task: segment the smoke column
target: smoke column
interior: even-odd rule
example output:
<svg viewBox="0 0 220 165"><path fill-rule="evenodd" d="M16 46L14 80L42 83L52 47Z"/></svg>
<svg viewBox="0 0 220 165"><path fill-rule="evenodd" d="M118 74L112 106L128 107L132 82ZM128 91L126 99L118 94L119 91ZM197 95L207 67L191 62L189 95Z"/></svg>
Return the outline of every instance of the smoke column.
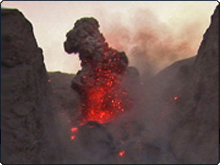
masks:
<svg viewBox="0 0 220 165"><path fill-rule="evenodd" d="M105 40L103 36L99 31L99 25L98 21L93 18L83 18L75 22L74 28L67 33L67 39L64 45L65 51L68 53L79 53L79 57L81 61L81 66L82 68L73 79L71 87L80 93L82 102L81 111L82 109L82 117L81 121L83 124L89 121L96 121L100 123L110 122L114 117L128 109L130 105L131 101L128 96L126 87L122 87L123 76L127 75L132 70L136 70L133 68L128 68L128 59L124 52L119 52L114 49L109 47Z"/></svg>

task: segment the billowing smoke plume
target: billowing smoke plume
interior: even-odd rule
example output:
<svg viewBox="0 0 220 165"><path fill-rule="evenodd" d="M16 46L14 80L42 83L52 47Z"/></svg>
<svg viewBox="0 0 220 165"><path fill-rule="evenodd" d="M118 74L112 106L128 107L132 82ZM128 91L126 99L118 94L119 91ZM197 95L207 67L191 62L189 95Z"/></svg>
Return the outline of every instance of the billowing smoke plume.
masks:
<svg viewBox="0 0 220 165"><path fill-rule="evenodd" d="M69 53L79 53L79 57L81 61L82 70L78 71L77 75L73 79L71 87L80 93L82 102L82 122L93 121L97 121L101 123L110 121L117 115L124 112L130 106L129 102L130 102L127 91L126 87L122 85L124 75L133 74L139 74L135 68L128 68L128 59L124 52L119 52L114 49L109 47L105 40L103 36L99 31L99 25L98 21L93 18L82 18L76 22L73 29L67 33L67 41L64 43L65 51Z"/></svg>
<svg viewBox="0 0 220 165"><path fill-rule="evenodd" d="M159 71L176 61L182 59L190 57L196 55L196 52L199 46L200 41L204 32L202 28L204 23L199 20L194 21L190 20L186 22L178 22L178 24L174 22L171 26L163 22L155 13L145 9L139 9L127 18L130 25L126 25L123 19L117 18L111 15L105 16L111 19L106 26L105 21L103 17L103 26L104 26L103 30L106 37L110 45L120 50L124 50L129 58L131 64L138 68L140 73L144 79L149 76L154 75Z"/></svg>

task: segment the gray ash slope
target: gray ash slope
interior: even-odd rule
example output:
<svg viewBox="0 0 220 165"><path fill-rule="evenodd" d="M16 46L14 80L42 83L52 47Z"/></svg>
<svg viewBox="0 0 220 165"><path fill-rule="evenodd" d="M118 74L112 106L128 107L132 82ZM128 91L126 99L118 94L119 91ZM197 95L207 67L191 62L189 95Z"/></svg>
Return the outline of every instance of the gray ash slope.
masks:
<svg viewBox="0 0 220 165"><path fill-rule="evenodd" d="M71 163L79 163L92 160L80 147L69 142L68 127L64 130L65 124L60 127L62 121L69 118L58 118L65 112L76 119L78 114L76 107L80 102L77 93L70 88L72 75L60 73L51 73L47 74L43 61L43 56L42 51L38 46L34 37L32 26L19 11L15 10L1 9L1 15L2 26L1 41L1 99L2 159L2 163ZM146 147L144 151L143 158L146 162L139 162L136 158L133 151L130 158L125 156L123 160L117 160L111 161L117 163L177 163L181 164L202 163L216 164L218 161L218 131L219 127L218 123L219 75L219 50L218 46L219 42L219 6L212 17L210 26L206 32L200 47L198 51L198 55L189 59L181 60L166 68L154 77L144 87L143 91L146 97L142 98L144 103L139 106L141 110L136 109L134 114L140 116L139 120L144 123L147 131L141 133L146 135L148 143L152 146L158 146L155 153L155 147ZM171 155L157 155L162 147L166 152L160 152L162 154L168 153ZM130 148L135 149L139 145L129 145ZM108 163L106 159L99 162ZM146 157L152 156L151 160ZM172 99L178 97L176 101ZM166 105L170 108L165 109Z"/></svg>

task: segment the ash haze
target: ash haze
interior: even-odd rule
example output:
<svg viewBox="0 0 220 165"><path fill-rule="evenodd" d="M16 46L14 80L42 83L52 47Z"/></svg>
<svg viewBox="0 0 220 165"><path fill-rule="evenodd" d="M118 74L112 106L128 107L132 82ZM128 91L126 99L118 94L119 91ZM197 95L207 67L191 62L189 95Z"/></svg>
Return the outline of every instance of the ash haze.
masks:
<svg viewBox="0 0 220 165"><path fill-rule="evenodd" d="M69 73L76 73L80 67L80 63L77 55L69 55L64 51L63 44L66 38L65 34L73 27L75 21L83 17L95 17L99 22L100 26L100 30L106 38L107 42L114 48L127 53L130 61L130 65L135 65L140 71L148 69L150 72L154 73L175 61L181 59L196 55L200 43L204 33L210 23L210 17L218 3L215 1L196 1L192 2L186 1L173 2L139 1L140 2L132 1L127 2L113 1L89 1L85 2L81 1L63 2L55 1L51 2L47 1L3 1L2 7L19 9L33 25L35 35L39 46L44 50L44 61L48 71L59 71Z"/></svg>

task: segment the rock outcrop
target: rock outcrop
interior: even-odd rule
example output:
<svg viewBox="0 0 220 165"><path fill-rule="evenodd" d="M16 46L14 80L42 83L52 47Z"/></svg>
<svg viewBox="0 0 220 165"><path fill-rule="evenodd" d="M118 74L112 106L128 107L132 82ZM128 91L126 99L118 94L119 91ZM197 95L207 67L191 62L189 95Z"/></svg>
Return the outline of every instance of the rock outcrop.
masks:
<svg viewBox="0 0 220 165"><path fill-rule="evenodd" d="M35 39L31 23L24 17L22 13L15 9L1 9L1 118L2 156L2 160L1 162L5 164L44 163L46 159L50 160L47 148L50 145L47 140L51 131L47 131L48 121L52 122L52 110L49 97L50 92L48 84L48 77L43 60L42 50L38 46Z"/></svg>
<svg viewBox="0 0 220 165"><path fill-rule="evenodd" d="M219 107L218 98L219 100L219 22L219 5L212 16L210 26L204 35L203 40L196 56L188 59L177 62L165 69L156 76L154 80L152 89L156 91L150 92L154 94L152 103L150 103L150 108L159 109L157 113L165 115L166 120L161 120L163 126L160 124L157 126L159 130L166 125L164 133L161 138L168 134L168 147L175 157L178 163L197 164L217 164L219 157L218 153L219 151L218 143L219 137L218 133L219 127L218 121L219 117L218 111ZM157 105L154 104L155 100L157 100Z"/></svg>
<svg viewBox="0 0 220 165"><path fill-rule="evenodd" d="M153 141L160 141L160 143L165 149L171 153L175 159L175 163L182 164L217 164L219 157L218 153L219 151L218 143L219 137L219 122L218 124L219 115L219 66L219 5L212 16L210 26L205 33L203 40L196 56L191 58L185 59L177 62L166 68L156 75L146 88L146 95L145 112L144 120L146 120L146 129L150 131L148 137L152 137ZM170 160L165 160L161 163L170 163Z"/></svg>
<svg viewBox="0 0 220 165"><path fill-rule="evenodd" d="M173 151L178 159L183 163L214 164L218 163L219 155L219 150L218 143L219 137L218 133L219 127L218 121L219 117L218 111L219 111L219 46L219 7L218 5L211 19L211 24L210 26L204 35L203 40L199 49L198 54L191 70L192 74L192 78L189 81L191 82L181 91L182 99L179 104L177 116L181 119L176 127L173 131L171 140L171 144Z"/></svg>

